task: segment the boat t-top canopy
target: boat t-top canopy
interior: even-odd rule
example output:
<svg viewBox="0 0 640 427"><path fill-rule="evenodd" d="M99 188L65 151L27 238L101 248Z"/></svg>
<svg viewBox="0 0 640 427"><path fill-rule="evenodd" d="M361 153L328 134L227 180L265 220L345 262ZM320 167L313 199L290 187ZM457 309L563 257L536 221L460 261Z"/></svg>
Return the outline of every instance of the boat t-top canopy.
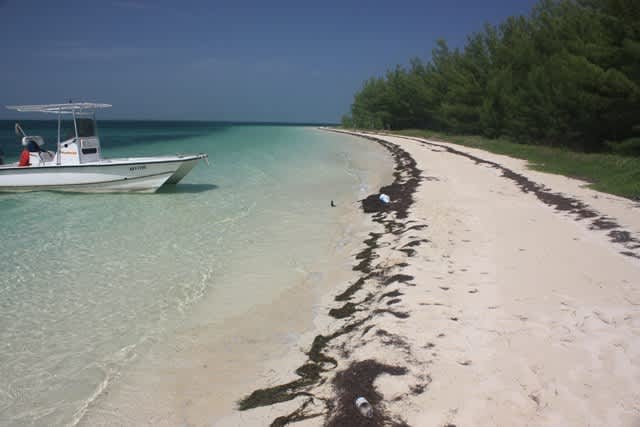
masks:
<svg viewBox="0 0 640 427"><path fill-rule="evenodd" d="M100 161L100 142L96 131L95 114L95 110L103 108L108 108L112 106L108 104L81 102L69 102L61 104L50 104L30 105L8 106L6 108L20 112L37 113L47 113L56 114L58 123L56 163L59 167L62 163L62 155L65 154L61 149L62 137L62 115L72 115L73 124L72 133L68 133L68 142L65 147L69 144L77 144L76 150L68 150L70 155L72 154L76 156L75 161L81 161L78 153L82 152L83 158L94 157ZM34 136L27 136L17 122L15 127L17 136L23 135L23 145L26 138L37 138ZM82 148L80 152L80 144Z"/></svg>
<svg viewBox="0 0 640 427"><path fill-rule="evenodd" d="M77 103L52 104L40 105L7 106L6 108L22 112L35 112L61 114L73 114L85 112L92 112L98 109L111 107L112 105L108 104L81 102Z"/></svg>

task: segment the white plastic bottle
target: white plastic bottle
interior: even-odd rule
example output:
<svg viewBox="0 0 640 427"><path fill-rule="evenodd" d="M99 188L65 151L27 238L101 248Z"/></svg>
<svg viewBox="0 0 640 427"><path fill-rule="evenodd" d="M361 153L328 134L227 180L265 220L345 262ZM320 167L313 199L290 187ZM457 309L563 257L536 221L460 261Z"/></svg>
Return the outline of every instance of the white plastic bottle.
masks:
<svg viewBox="0 0 640 427"><path fill-rule="evenodd" d="M368 418L372 418L373 416L373 408L366 398L362 397L358 397L355 401L355 405L363 416Z"/></svg>

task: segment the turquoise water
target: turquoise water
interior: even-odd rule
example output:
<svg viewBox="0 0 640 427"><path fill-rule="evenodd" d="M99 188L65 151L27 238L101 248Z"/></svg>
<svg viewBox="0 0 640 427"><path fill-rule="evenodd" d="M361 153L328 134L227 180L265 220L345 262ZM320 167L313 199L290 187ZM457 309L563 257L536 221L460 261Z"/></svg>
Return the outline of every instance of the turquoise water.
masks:
<svg viewBox="0 0 640 427"><path fill-rule="evenodd" d="M0 425L71 425L83 416L89 404L115 384L127 365L144 354L155 343L168 339L205 300L213 321L247 312L287 289L331 251L343 221L339 210L328 207L331 198L340 206L349 206L374 190L381 173L390 171L390 161L381 148L361 140L302 127L270 126L234 126L202 123L105 122L100 126L104 157L207 152L212 165L200 164L176 187L153 195L83 195L48 193L0 194L0 236L3 242L0 263ZM51 138L44 130L45 122L24 124ZM9 137L0 142L10 158Z"/></svg>

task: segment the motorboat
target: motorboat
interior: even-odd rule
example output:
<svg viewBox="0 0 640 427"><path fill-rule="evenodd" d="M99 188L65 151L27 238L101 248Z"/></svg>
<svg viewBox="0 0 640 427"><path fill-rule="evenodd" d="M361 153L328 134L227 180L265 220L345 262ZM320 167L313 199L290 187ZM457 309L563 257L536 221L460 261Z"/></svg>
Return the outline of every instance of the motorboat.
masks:
<svg viewBox="0 0 640 427"><path fill-rule="evenodd" d="M159 156L123 158L103 158L100 139L98 136L95 110L112 107L108 104L77 102L61 104L9 106L7 108L21 112L56 114L58 119L57 148L55 152L43 150L44 140L41 136L29 135L16 122L16 133L22 137L22 144L25 148L20 162L0 165L0 192L40 191L44 190L97 193L108 192L132 192L151 193L166 185L176 184L189 173L200 160L208 161L208 155L203 153L187 155ZM69 126L69 136L61 140L63 117L68 119L64 124Z"/></svg>

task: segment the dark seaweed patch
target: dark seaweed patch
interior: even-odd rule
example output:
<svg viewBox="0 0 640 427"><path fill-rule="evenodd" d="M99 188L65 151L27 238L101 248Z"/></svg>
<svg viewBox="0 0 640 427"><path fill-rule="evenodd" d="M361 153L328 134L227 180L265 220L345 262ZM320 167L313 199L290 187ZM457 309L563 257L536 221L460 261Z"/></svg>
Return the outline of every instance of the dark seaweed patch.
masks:
<svg viewBox="0 0 640 427"><path fill-rule="evenodd" d="M396 282L405 283L415 278L413 276L405 274L396 274L384 280L383 283L386 286Z"/></svg>
<svg viewBox="0 0 640 427"><path fill-rule="evenodd" d="M334 308L329 311L329 315L335 318L340 319L348 317L352 315L356 310L356 305L350 302L348 302L338 309Z"/></svg>
<svg viewBox="0 0 640 427"><path fill-rule="evenodd" d="M354 362L346 369L337 373L333 383L337 393L337 404L327 423L327 427L342 427L346 426L355 427L373 427L389 425L402 425L400 420L393 420L385 411L382 402L382 397L376 390L373 384L377 377L382 374L387 374L397 376L407 374L406 368L382 364L374 360L366 360L358 362ZM374 414L372 418L364 418L355 406L354 402L359 397L365 397L374 408Z"/></svg>
<svg viewBox="0 0 640 427"><path fill-rule="evenodd" d="M611 239L612 242L619 243L624 243L631 242L634 240L633 239L631 235L628 231L614 230L613 230L608 233L608 235Z"/></svg>
<svg viewBox="0 0 640 427"><path fill-rule="evenodd" d="M276 418L270 425L270 427L283 427L293 422L297 422L313 418L324 415L324 412L307 413L307 409L310 404L314 402L314 398L310 397L304 401L304 402L300 407L293 412L287 415Z"/></svg>
<svg viewBox="0 0 640 427"><path fill-rule="evenodd" d="M640 259L640 255L637 254L633 252L629 251L622 251L621 254L632 257Z"/></svg>
<svg viewBox="0 0 640 427"><path fill-rule="evenodd" d="M345 301L350 299L352 295L361 289L365 281L369 276L359 278L354 284L349 287L342 293L335 297L335 301Z"/></svg>
<svg viewBox="0 0 640 427"><path fill-rule="evenodd" d="M419 246L420 245L423 243L426 243L430 241L427 239L420 239L418 240L414 240L404 245L403 248Z"/></svg>
<svg viewBox="0 0 640 427"><path fill-rule="evenodd" d="M404 253L409 257L413 257L417 253L416 250L410 248L406 248L404 249L400 249L400 251Z"/></svg>
<svg viewBox="0 0 640 427"><path fill-rule="evenodd" d="M330 368L333 368L338 365L335 359L325 355L322 351L328 342L341 335L351 332L367 320L368 318L347 325L332 334L327 336L321 335L316 336L313 342L309 353L307 354L309 361L294 371L300 378L285 384L263 389L256 390L249 395L238 402L238 410L245 410L263 406L267 406L286 401L288 401L300 396L313 396L305 390L310 386L316 384L320 378L320 373ZM325 367L328 363L329 368Z"/></svg>
<svg viewBox="0 0 640 427"><path fill-rule="evenodd" d="M485 164L501 171L503 176L515 182L522 192L533 194L542 202L558 211L565 212L573 216L576 220L593 219L590 224L590 229L600 229L604 230L621 228L615 220L599 213L584 202L558 193L553 193L548 187L534 182L523 175L515 172L495 162L489 161L450 147L425 141L417 138L406 137L404 138L416 141L427 147L438 147L450 153L468 158L478 164ZM627 249L640 249L640 240L632 237L628 231L612 230L608 235L611 242L623 245ZM629 250L621 253L629 256L640 257Z"/></svg>
<svg viewBox="0 0 640 427"><path fill-rule="evenodd" d="M384 298L389 297L394 298L403 295L403 293L398 290L396 290L389 292L385 293L380 296L379 301L383 299Z"/></svg>
<svg viewBox="0 0 640 427"><path fill-rule="evenodd" d="M619 226L616 222L609 218L603 216L603 217L598 218L592 222L591 229L597 229L604 230L609 229L618 228Z"/></svg>
<svg viewBox="0 0 640 427"><path fill-rule="evenodd" d="M377 138L369 137L367 138L375 141L384 146L391 152L396 164L393 183L380 189L379 194L385 193L390 197L391 202L387 204L380 202L378 194L369 196L362 201L362 208L366 213L394 211L397 219L405 219L408 215L408 209L413 203L413 195L421 180L421 170L417 168L415 160L405 151L396 145Z"/></svg>
<svg viewBox="0 0 640 427"><path fill-rule="evenodd" d="M403 312L399 312L388 309L377 309L372 313L377 314L383 314L387 313L392 315L398 318L403 319L410 317L409 313Z"/></svg>
<svg viewBox="0 0 640 427"><path fill-rule="evenodd" d="M361 251L354 257L362 262L353 267L353 271L359 271L365 273L371 273L371 263L377 256L373 251L378 248L378 241L382 235L381 233L370 233L370 238L364 241L365 248Z"/></svg>
<svg viewBox="0 0 640 427"><path fill-rule="evenodd" d="M368 196L361 201L364 212L367 213L382 212L387 211L391 209L391 205L382 202L379 198L379 194L374 194Z"/></svg>
<svg viewBox="0 0 640 427"><path fill-rule="evenodd" d="M315 379L311 378L300 378L300 379L284 384L269 388L262 389L254 391L248 396L242 399L238 404L238 410L245 410L263 406L267 406L282 402L291 400L299 396L307 395L302 392L296 392L295 390L311 384L315 382Z"/></svg>

